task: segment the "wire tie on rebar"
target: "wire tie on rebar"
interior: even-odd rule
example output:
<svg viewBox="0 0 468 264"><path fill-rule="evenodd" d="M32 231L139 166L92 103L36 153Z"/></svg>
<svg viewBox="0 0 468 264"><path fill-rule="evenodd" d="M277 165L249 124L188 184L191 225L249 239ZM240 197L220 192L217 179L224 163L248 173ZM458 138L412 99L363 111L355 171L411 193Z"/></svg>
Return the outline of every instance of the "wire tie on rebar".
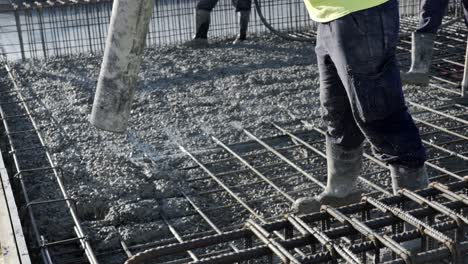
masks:
<svg viewBox="0 0 468 264"><path fill-rule="evenodd" d="M41 242L39 246L39 248L43 248L47 247L47 241L44 237L44 236L41 235L40 238L40 242Z"/></svg>

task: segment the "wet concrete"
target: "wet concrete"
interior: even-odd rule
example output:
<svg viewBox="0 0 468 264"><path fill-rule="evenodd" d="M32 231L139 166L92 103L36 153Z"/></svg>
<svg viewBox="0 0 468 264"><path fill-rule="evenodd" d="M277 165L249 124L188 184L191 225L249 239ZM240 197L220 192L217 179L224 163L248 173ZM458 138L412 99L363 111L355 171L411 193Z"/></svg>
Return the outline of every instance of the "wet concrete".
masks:
<svg viewBox="0 0 468 264"><path fill-rule="evenodd" d="M180 192L194 193L212 188L213 184L188 185L186 179L203 175L192 175L177 168L193 164L179 150L177 144L181 144L192 151L214 145L209 136L213 135L225 142L238 142L246 139L236 127L247 127L258 136L272 136L271 132L264 127L270 122L288 122L294 118L307 120L320 127L319 110L318 71L312 44L287 42L271 37L259 37L239 46L233 46L227 41L215 41L208 49L190 49L180 46L148 49L145 54L129 122L128 131L124 134L113 134L96 129L88 123L101 57L75 56L46 61L27 62L15 65L22 87L28 96L34 98L31 104L57 164L65 169L67 188L72 197L78 200L78 210L94 246L100 251L119 248L120 236L131 245L171 238L173 237L163 219L162 214L184 234L203 231L203 227L194 224L193 209ZM427 103L433 106L443 104L452 97L436 89L423 90L408 86L405 90L410 100L435 99ZM240 222L248 216L236 213L236 207L224 215L211 215L220 226ZM265 201L258 204L268 215L279 216L287 210L287 204ZM224 205L231 199L224 194L210 197L195 197L198 203L208 207ZM382 186L389 186L389 177L385 173L372 178ZM261 198L267 193L266 189L255 189L248 196ZM306 183L302 180L292 179L286 184L292 189ZM241 183L247 179L233 178L231 184ZM364 171L376 169L366 164ZM204 158L213 158L208 154Z"/></svg>

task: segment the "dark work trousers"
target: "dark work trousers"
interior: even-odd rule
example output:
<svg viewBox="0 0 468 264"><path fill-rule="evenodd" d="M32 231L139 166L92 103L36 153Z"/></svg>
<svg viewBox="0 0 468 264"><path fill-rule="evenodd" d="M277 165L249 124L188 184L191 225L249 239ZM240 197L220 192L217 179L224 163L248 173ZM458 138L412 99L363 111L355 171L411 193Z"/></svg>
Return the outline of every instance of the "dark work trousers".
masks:
<svg viewBox="0 0 468 264"><path fill-rule="evenodd" d="M245 11L251 10L251 0L231 0L232 4L236 10L236 12ZM207 11L211 12L218 2L220 0L199 0L197 4L196 9L206 10Z"/></svg>
<svg viewBox="0 0 468 264"><path fill-rule="evenodd" d="M322 116L327 128L327 140L346 149L352 149L358 147L366 137L371 144L374 154L379 158L389 164L403 165L409 167L419 167L423 165L426 159L426 153L421 141L419 132L406 108L403 94L399 68L396 57L396 48L399 30L399 20L398 1L391 0L381 5L365 10L359 11L327 23L319 23L316 48L316 52L320 77L320 95Z"/></svg>
<svg viewBox="0 0 468 264"><path fill-rule="evenodd" d="M448 6L449 0L421 0L421 6L419 24L415 32L418 33L437 33L437 32L441 25L443 18ZM464 16L466 25L468 26L468 0L462 0L463 6Z"/></svg>

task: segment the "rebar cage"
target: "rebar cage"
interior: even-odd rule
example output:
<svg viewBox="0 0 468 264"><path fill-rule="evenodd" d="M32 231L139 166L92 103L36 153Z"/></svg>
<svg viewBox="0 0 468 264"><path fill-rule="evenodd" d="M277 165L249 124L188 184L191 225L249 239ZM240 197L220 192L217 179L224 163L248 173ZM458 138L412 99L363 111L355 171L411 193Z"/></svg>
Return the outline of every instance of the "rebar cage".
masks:
<svg viewBox="0 0 468 264"><path fill-rule="evenodd" d="M0 33L0 43L4 53L11 59L43 58L81 53L101 53L104 48L112 6L112 0L49 0L45 1L18 1L13 4L0 4ZM147 45L164 45L180 43L189 39L193 33L195 0L155 0ZM313 32L315 25L309 18L302 0L258 0L258 8L265 19L263 23L255 11L253 13L249 30L253 33L262 33L268 31L264 23L278 31L289 34L302 34L306 32ZM218 6L214 9L210 37L226 38L234 36L237 32L236 16L229 0L220 0ZM402 17L417 15L419 8L419 0L400 0L400 8ZM461 16L460 0L455 0L450 4L449 13L454 16Z"/></svg>

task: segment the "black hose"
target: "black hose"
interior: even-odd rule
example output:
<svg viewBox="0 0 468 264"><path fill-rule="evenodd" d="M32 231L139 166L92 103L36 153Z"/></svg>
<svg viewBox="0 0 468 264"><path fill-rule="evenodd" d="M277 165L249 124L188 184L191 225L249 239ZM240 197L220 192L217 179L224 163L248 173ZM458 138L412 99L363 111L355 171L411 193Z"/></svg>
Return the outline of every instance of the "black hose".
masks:
<svg viewBox="0 0 468 264"><path fill-rule="evenodd" d="M297 41L310 42L314 40L313 36L309 38L305 37L302 37L294 36L288 33L286 33L279 31L272 26L267 20L264 16L261 9L261 5L259 0L254 0L255 8L258 15L263 24L274 34L286 40L291 41Z"/></svg>

